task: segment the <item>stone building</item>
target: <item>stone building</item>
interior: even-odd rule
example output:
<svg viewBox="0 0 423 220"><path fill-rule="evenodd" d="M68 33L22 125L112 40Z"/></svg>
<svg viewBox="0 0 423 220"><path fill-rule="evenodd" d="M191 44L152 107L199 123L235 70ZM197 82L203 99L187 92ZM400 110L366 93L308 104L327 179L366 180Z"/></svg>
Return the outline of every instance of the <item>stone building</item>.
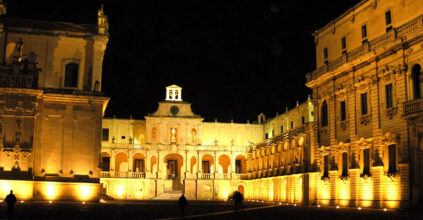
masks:
<svg viewBox="0 0 423 220"><path fill-rule="evenodd" d="M103 114L109 100L101 92L101 79L103 55L108 41L108 30L107 18L101 9L98 14L98 25L79 25L70 23L15 19L5 17L7 6L0 0L0 146L0 197L4 197L12 188L19 199L36 199L55 200L60 199L83 200L97 200L99 192L101 132Z"/></svg>
<svg viewBox="0 0 423 220"><path fill-rule="evenodd" d="M159 103L157 111L145 117L145 120L123 119L103 119L103 128L102 156L103 168L101 183L105 194L115 198L142 199L179 197L183 190L187 197L200 199L227 198L230 192L242 187L241 176L247 169L246 162L249 145L263 140L263 125L259 124L241 123L204 122L202 117L193 113L191 109L191 104L182 100L182 88L175 85L167 86L165 100Z"/></svg>
<svg viewBox="0 0 423 220"><path fill-rule="evenodd" d="M421 112L421 69L423 54L422 46L423 38L423 2L418 0L402 1L368 1L364 0L319 30L314 33L316 48L316 57L317 69L307 75L307 86L313 89L314 114L316 119L312 131L316 134L311 141L315 148L316 161L320 168L317 199L317 203L350 206L399 207L422 202L423 196L422 191L423 171L419 124Z"/></svg>

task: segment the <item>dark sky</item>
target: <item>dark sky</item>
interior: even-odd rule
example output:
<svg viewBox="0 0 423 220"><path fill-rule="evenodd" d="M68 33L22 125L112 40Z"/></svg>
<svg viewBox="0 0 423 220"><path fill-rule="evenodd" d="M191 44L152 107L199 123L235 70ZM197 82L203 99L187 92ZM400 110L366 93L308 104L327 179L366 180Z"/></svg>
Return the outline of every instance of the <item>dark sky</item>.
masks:
<svg viewBox="0 0 423 220"><path fill-rule="evenodd" d="M304 86L306 73L315 69L315 57L314 42L311 34L360 1L358 0L296 0L292 1L282 0L267 1L263 0L168 0L120 0L60 1L8 0L8 17L95 24L97 20L97 10L103 2L104 9L109 18L110 28L110 37L103 64L103 91L111 100L106 111L106 117L112 116L141 118L157 109L157 102L164 99L166 85L176 84L183 87L183 100L191 103L194 112L203 116L207 122L214 120L243 122L257 120L257 116L261 111L272 118L277 112L282 113L286 107L293 108L297 100L304 102L311 91Z"/></svg>

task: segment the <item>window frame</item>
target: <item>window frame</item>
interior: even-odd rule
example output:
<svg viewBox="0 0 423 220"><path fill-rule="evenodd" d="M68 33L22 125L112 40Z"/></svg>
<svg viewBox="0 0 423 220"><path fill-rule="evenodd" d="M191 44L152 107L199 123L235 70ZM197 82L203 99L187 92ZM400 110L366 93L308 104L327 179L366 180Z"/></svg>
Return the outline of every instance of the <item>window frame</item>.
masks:
<svg viewBox="0 0 423 220"><path fill-rule="evenodd" d="M391 108L395 105L392 104L394 103L393 96L393 84L391 83L385 85L385 105L387 109L390 108ZM388 89L389 87L389 91Z"/></svg>
<svg viewBox="0 0 423 220"><path fill-rule="evenodd" d="M69 58L71 59L65 59L63 60L62 75L62 81L61 79L62 88L67 89L79 89L81 85L80 84L82 72L81 69L81 63L79 59L75 59ZM77 65L77 70L76 77L77 77L76 81L76 85L75 87L66 85L66 74L67 66L71 64L73 64Z"/></svg>
<svg viewBox="0 0 423 220"><path fill-rule="evenodd" d="M368 108L368 99L367 92L365 92L360 94L360 111L361 115L367 115L369 113Z"/></svg>

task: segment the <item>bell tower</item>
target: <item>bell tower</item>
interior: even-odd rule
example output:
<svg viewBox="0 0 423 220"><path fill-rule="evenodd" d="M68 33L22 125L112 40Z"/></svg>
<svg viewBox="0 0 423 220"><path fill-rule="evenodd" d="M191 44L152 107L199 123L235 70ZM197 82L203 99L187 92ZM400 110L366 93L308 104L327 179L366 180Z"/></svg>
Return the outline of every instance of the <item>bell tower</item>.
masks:
<svg viewBox="0 0 423 220"><path fill-rule="evenodd" d="M182 88L176 85L171 85L167 87L166 88L166 101L182 101Z"/></svg>

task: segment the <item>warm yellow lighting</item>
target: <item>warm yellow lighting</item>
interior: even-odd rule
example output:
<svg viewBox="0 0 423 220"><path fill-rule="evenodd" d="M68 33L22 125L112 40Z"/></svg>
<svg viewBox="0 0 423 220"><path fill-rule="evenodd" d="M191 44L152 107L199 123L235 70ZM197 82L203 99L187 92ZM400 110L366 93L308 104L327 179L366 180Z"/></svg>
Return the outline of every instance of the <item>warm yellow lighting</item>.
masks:
<svg viewBox="0 0 423 220"><path fill-rule="evenodd" d="M387 208L385 208L382 210L386 212L387 210Z"/></svg>
<svg viewBox="0 0 423 220"><path fill-rule="evenodd" d="M49 204L52 204L52 201L50 199Z"/></svg>
<svg viewBox="0 0 423 220"><path fill-rule="evenodd" d="M322 206L320 205L316 206L319 208Z"/></svg>
<svg viewBox="0 0 423 220"><path fill-rule="evenodd" d="M56 197L56 188L54 183L47 183L46 186L45 190L47 199L55 199Z"/></svg>
<svg viewBox="0 0 423 220"><path fill-rule="evenodd" d="M103 203L106 201L102 199L101 200L100 198L100 202Z"/></svg>
<svg viewBox="0 0 423 220"><path fill-rule="evenodd" d="M341 208L339 207L341 206L336 206L337 209Z"/></svg>
<svg viewBox="0 0 423 220"><path fill-rule="evenodd" d="M21 203L24 203L23 199L22 201L21 199Z"/></svg>
<svg viewBox="0 0 423 220"><path fill-rule="evenodd" d="M279 201L279 205L282 205L281 201L280 203Z"/></svg>
<svg viewBox="0 0 423 220"><path fill-rule="evenodd" d="M80 193L81 199L87 199L90 195L90 191L91 193L90 187L85 185L81 185L83 186L80 186Z"/></svg>
<svg viewBox="0 0 423 220"><path fill-rule="evenodd" d="M360 206L356 209L361 210L362 210L362 208Z"/></svg>
<svg viewBox="0 0 423 220"><path fill-rule="evenodd" d="M84 202L83 200L82 204L86 204L85 200Z"/></svg>
<svg viewBox="0 0 423 220"><path fill-rule="evenodd" d="M297 206L297 204L294 204L294 206Z"/></svg>

